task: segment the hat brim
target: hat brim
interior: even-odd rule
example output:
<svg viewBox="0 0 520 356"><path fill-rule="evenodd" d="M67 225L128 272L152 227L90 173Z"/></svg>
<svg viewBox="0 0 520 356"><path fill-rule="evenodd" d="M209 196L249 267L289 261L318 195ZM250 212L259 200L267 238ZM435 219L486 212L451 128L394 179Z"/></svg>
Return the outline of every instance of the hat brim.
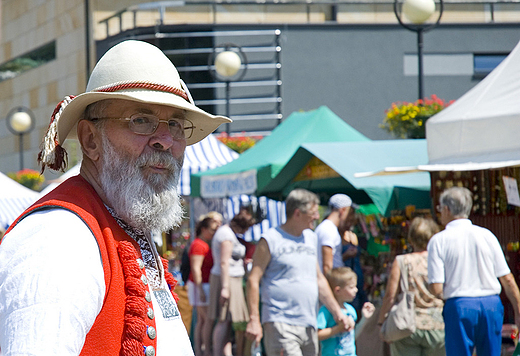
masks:
<svg viewBox="0 0 520 356"><path fill-rule="evenodd" d="M185 110L187 119L191 121L195 127L192 135L187 141L187 145L191 145L197 143L216 130L221 124L233 122L228 117L212 115L199 108L180 97L174 94L158 91L130 89L116 92L87 92L79 95L72 100L63 110L60 116L58 127L58 141L62 145L66 138L77 138L76 128L78 122L83 115L86 108L90 104L107 99L121 99L151 104L164 105Z"/></svg>

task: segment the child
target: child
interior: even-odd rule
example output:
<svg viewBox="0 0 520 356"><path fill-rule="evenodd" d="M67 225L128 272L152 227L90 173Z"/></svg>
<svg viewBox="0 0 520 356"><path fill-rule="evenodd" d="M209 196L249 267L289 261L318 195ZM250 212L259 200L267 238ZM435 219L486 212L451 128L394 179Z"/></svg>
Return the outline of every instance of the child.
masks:
<svg viewBox="0 0 520 356"><path fill-rule="evenodd" d="M341 325L337 325L332 316L325 306L322 306L319 311L317 319L318 335L321 345L321 356L338 355L356 356L355 337L355 330L348 332ZM327 277L330 286L337 301L346 315L352 317L354 321L357 321L357 314L354 308L348 302L353 301L357 293L357 275L348 267L339 267L331 270ZM372 303L366 302L362 308L362 317L368 319L373 315L375 308ZM364 320L362 318L355 328L358 329L363 324Z"/></svg>

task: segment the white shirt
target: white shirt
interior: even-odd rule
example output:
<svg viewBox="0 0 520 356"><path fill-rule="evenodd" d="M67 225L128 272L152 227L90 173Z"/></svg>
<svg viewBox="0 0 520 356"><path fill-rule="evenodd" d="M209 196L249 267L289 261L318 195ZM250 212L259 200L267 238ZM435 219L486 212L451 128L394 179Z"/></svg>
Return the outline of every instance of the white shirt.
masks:
<svg viewBox="0 0 520 356"><path fill-rule="evenodd" d="M232 229L227 225L222 225L215 233L212 240L212 246L211 246L214 263L210 273L216 275L221 275L221 244L225 241L229 241L233 244L232 256L229 260L229 277L240 277L244 275L245 271L243 261L243 257L245 256L246 250L245 246L240 243Z"/></svg>
<svg viewBox="0 0 520 356"><path fill-rule="evenodd" d="M318 226L315 231L318 238L318 259L321 270L323 273L323 264L322 247L327 246L332 249L333 257L333 268L344 266L342 258L342 240L337 227L332 221L328 219L324 219Z"/></svg>
<svg viewBox="0 0 520 356"><path fill-rule="evenodd" d="M85 338L101 309L105 293L105 283L101 257L96 240L85 223L72 212L62 209L54 209L31 214L23 220L5 237L0 247L0 344L2 356L15 355L79 355L83 346ZM174 348L179 355L193 355L188 336L180 316L166 320L163 316L153 293L151 293L156 317L157 337L157 355L166 355Z"/></svg>
<svg viewBox="0 0 520 356"><path fill-rule="evenodd" d="M432 237L428 245L428 271L429 283L444 283L443 289L444 299L456 297L480 297L500 294L501 286L497 278L509 274L510 270L505 259L502 249L495 235L486 229L472 224L469 219L457 219L447 224L445 229Z"/></svg>

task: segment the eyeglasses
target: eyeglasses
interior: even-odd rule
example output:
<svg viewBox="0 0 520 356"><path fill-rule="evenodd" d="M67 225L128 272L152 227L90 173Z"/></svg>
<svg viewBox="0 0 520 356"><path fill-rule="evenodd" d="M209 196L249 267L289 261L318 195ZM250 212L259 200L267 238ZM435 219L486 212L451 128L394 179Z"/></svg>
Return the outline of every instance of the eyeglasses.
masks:
<svg viewBox="0 0 520 356"><path fill-rule="evenodd" d="M168 124L169 130L172 136L176 140L189 139L192 135L195 127L191 121L187 119L181 119L161 120L155 115L138 113L126 118L112 118L108 117L102 118L96 118L92 120L111 119L127 121L129 129L135 133L141 135L150 135L155 133L160 123L163 122Z"/></svg>

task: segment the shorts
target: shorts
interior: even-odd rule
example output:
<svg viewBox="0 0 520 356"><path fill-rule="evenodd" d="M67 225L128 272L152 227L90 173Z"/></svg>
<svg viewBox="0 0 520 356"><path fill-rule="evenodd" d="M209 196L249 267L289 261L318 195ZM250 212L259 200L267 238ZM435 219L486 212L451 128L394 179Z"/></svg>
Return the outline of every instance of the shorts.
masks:
<svg viewBox="0 0 520 356"><path fill-rule="evenodd" d="M279 322L268 322L263 324L264 337L263 337L265 349L268 356L276 356L280 355L289 356L318 356L318 338L316 329L310 326L297 326Z"/></svg>
<svg viewBox="0 0 520 356"><path fill-rule="evenodd" d="M188 297L190 305L194 307L201 306L208 306L209 304L209 300L210 284L208 283L203 283L202 286L205 296L205 302L201 302L200 299L199 290L196 286L194 282L188 280L187 283Z"/></svg>
<svg viewBox="0 0 520 356"><path fill-rule="evenodd" d="M220 305L221 283L221 279L219 275L210 274L210 294L208 315L210 319L222 321L231 320L233 324L242 323L247 323L249 320L249 315L244 295L243 284L243 277L230 277L230 297L228 302L224 305Z"/></svg>

